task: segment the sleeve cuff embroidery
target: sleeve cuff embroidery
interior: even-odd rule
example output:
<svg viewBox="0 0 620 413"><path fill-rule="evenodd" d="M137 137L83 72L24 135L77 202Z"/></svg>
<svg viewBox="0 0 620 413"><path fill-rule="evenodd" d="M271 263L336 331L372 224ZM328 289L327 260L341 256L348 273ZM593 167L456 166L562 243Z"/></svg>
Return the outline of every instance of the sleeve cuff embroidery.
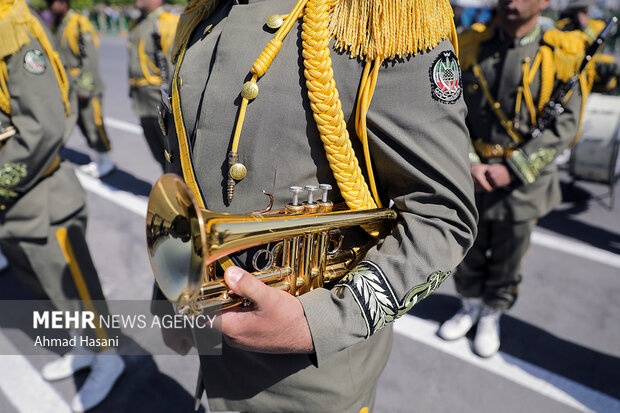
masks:
<svg viewBox="0 0 620 413"><path fill-rule="evenodd" d="M541 170L550 162L555 158L556 150L552 148L540 148L540 149L528 157L522 150L515 150L512 155L506 159L507 163L512 170L522 183L529 184L533 183L539 175Z"/></svg>
<svg viewBox="0 0 620 413"><path fill-rule="evenodd" d="M410 290L403 300L399 302L393 289L380 268L374 263L370 261L361 261L335 288L348 288L361 309L367 329L366 339L386 325L407 312L419 301L426 297L442 283L451 272L444 272L436 271L427 278L427 282Z"/></svg>
<svg viewBox="0 0 620 413"><path fill-rule="evenodd" d="M20 183L21 179L27 175L27 166L23 163L6 163L0 170L0 197L9 198L14 198L18 196L18 193L13 190Z"/></svg>

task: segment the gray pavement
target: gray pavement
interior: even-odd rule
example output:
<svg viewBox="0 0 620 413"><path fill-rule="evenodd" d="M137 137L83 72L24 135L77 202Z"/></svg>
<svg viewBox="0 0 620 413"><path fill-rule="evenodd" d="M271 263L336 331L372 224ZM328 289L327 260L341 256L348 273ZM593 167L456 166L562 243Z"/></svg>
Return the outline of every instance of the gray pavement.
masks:
<svg viewBox="0 0 620 413"><path fill-rule="evenodd" d="M533 244L524 264L520 298L514 307L502 320L502 345L500 358L509 365L495 369L498 360L481 360L471 356L468 348L457 350L459 343L437 344L432 327L451 316L458 308L452 280L448 279L435 294L416 306L408 316L425 327L395 334L393 350L378 387L375 412L538 412L611 411L620 404L620 267L580 256L578 249L573 253ZM92 191L88 191L89 216L88 242L107 297L113 300L131 299L148 300L151 293L152 277L146 254L143 217ZM198 366L197 356L125 356L128 368L108 398L92 412L192 412L192 397ZM560 244L565 240L581 242L607 252L620 255L620 191L616 191L616 209L610 210L598 196L608 189L601 184L578 182L571 191L568 176L562 175L565 203L538 224L537 232L551 236ZM102 181L109 185L122 189L143 202L161 170L152 158L143 137L121 126L111 127L109 122L107 126L113 147L112 158L120 168ZM131 111L127 87L125 38L103 36L101 44L101 68L106 87L104 98L104 117L137 125L138 121ZM0 371L0 413L26 412L19 400L44 400L44 392L53 391L68 403L85 378L85 371L72 379L52 383L40 394L25 386L23 398L6 394L1 375L20 376L20 372ZM75 130L63 155L78 165L88 162L88 149L80 132ZM0 275L1 298L26 294L8 269ZM34 374L56 355L25 356Z"/></svg>

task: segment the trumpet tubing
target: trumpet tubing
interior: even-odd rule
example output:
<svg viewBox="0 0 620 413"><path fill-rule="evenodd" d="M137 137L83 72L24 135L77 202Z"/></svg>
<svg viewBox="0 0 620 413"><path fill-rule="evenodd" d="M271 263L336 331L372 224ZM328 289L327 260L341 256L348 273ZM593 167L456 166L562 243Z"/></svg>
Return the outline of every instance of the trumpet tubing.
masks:
<svg viewBox="0 0 620 413"><path fill-rule="evenodd" d="M339 229L357 226L380 225L382 237L392 229L390 224L397 216L392 209L379 209L358 211L306 212L299 211L323 211L331 209L331 204L324 199L323 208L316 208L316 202L305 208L295 203L284 209L259 213L239 214L218 213L200 208L181 179L175 175L165 174L155 185L150 195L147 216L147 245L152 268L159 287L169 300L177 304L181 312L194 313L215 311L243 304L245 299L230 293L223 279L216 276L215 265L218 260L231 254L261 245L277 243L272 250L259 250L254 257L255 277L271 287L299 295L339 279L363 258L367 250L378 243L380 239L376 238L364 244L341 251L342 237ZM268 263L262 268L257 268L257 257L264 253Z"/></svg>

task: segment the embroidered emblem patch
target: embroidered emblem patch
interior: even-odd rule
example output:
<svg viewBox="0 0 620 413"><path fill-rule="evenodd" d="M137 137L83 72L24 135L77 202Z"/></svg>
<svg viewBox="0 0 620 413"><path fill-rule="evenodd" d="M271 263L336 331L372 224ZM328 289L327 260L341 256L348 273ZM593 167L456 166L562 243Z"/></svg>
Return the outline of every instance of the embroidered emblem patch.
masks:
<svg viewBox="0 0 620 413"><path fill-rule="evenodd" d="M431 85L431 91L432 97L442 103L451 104L455 102L461 95L462 91L461 70L456 56L453 51L445 51L440 53L431 66L429 70L429 74Z"/></svg>
<svg viewBox="0 0 620 413"><path fill-rule="evenodd" d="M46 63L45 58L41 50L35 49L27 52L24 58L24 68L29 72L35 74L41 74L45 72L46 68Z"/></svg>

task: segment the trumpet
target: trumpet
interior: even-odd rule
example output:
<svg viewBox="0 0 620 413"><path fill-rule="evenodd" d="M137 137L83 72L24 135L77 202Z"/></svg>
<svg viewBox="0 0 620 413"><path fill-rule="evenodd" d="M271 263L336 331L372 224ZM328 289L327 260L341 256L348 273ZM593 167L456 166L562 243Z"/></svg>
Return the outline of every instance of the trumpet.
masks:
<svg viewBox="0 0 620 413"><path fill-rule="evenodd" d="M309 194L307 202L299 203L300 187L291 187L294 200L282 209L272 210L273 196L270 206L262 211L245 214L218 213L201 208L182 179L174 174L166 174L155 183L149 198L146 227L147 248L151 265L157 284L167 299L175 304L179 313L188 315L211 312L249 303L230 291L221 275L217 276L216 263L230 255L253 247L275 244L271 249L260 248L254 255L252 261L255 270L252 275L271 287L299 295L341 279L365 256L366 252L390 233L397 215L394 210L386 208L352 211L327 201L328 185L305 187ZM352 247L342 248L343 240L342 229L356 226L371 226L377 230L378 236ZM323 198L315 202L313 194L318 189L323 189ZM267 261L261 267L258 261Z"/></svg>

